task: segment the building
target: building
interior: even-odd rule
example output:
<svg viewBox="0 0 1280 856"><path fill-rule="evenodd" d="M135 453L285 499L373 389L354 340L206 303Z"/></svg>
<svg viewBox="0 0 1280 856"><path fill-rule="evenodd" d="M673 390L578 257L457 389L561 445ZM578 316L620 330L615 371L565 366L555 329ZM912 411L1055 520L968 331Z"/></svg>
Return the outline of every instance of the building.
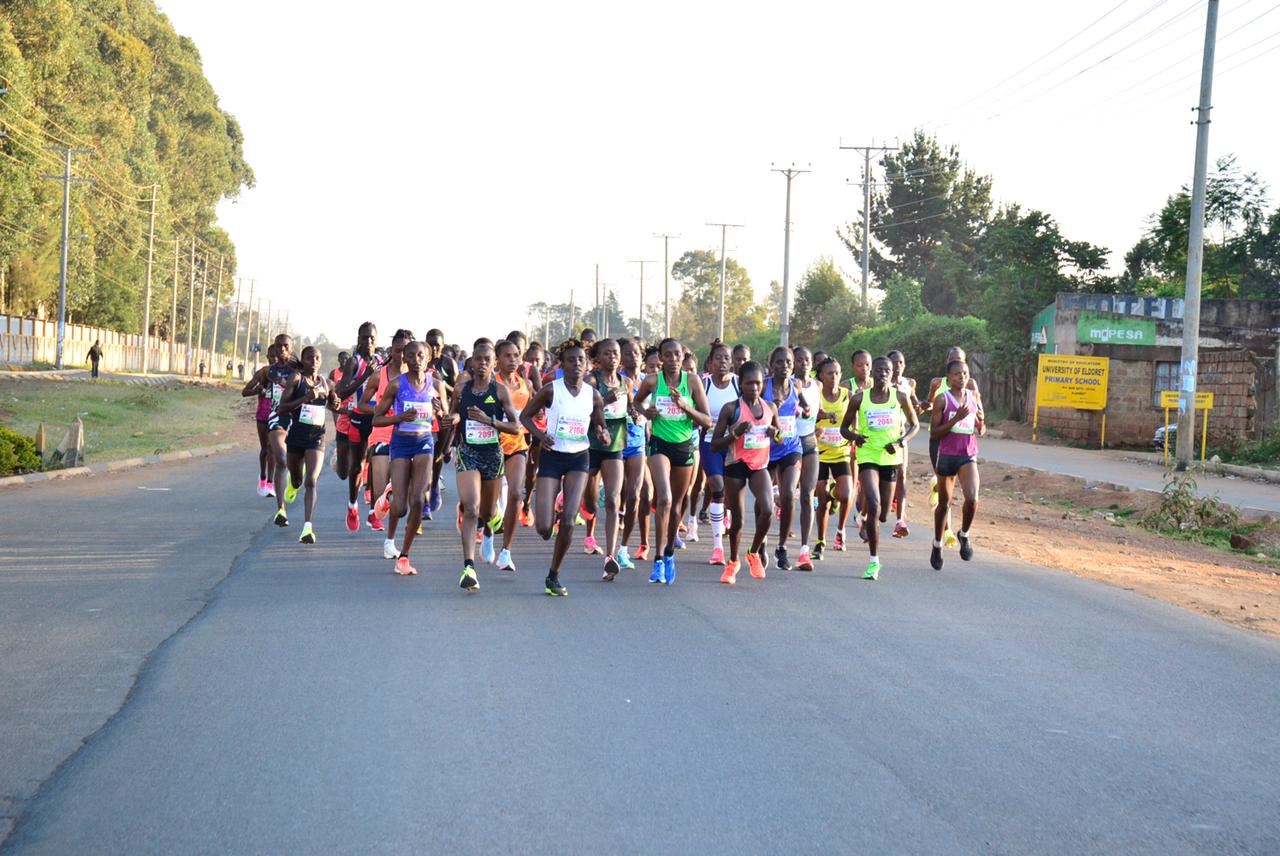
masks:
<svg viewBox="0 0 1280 856"><path fill-rule="evenodd" d="M1106 431L1107 444L1148 444L1156 427L1165 423L1159 393L1178 389L1183 329L1183 299L1124 295L1062 293L1033 319L1030 344L1040 353L1110 357ZM1257 438L1276 430L1280 414L1280 301L1209 299L1201 301L1200 343L1197 391L1214 393L1214 406L1209 419L1210 445ZM1084 444L1096 444L1101 436L1101 413L1055 408L1039 411L1040 430L1051 429L1064 438ZM1035 404L1034 372L1027 401L1029 421Z"/></svg>

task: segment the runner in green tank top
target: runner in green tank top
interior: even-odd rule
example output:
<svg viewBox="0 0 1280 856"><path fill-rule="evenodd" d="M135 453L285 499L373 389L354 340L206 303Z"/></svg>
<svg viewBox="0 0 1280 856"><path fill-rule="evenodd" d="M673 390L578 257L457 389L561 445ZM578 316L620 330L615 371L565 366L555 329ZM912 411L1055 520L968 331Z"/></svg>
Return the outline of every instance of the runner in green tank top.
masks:
<svg viewBox="0 0 1280 856"><path fill-rule="evenodd" d="M864 519L862 530L870 552L870 561L863 578L876 580L880 569L878 553L880 523L887 519L888 507L880 501L882 496L891 497L893 485L902 457L902 448L919 429L916 412L907 395L891 386L892 362L886 357L876 357L872 364L872 388L853 395L841 427L841 434L855 444ZM856 418L857 431L852 430Z"/></svg>

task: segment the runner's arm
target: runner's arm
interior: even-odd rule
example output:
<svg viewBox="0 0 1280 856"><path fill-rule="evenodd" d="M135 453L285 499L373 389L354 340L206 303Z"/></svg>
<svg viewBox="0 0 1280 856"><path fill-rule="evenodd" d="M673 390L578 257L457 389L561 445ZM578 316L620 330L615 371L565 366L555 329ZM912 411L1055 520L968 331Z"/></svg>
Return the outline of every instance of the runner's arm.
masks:
<svg viewBox="0 0 1280 856"><path fill-rule="evenodd" d="M682 404L686 413L691 417L697 426L704 429L710 428L715 424L709 414L709 407L703 385L699 383L690 384L690 390L693 401L693 407Z"/></svg>
<svg viewBox="0 0 1280 856"><path fill-rule="evenodd" d="M520 422L526 432L543 448L551 448L553 444L549 435L537 427L533 420L535 415L547 407L552 403L553 386L545 385L530 397L520 415Z"/></svg>
<svg viewBox="0 0 1280 856"><path fill-rule="evenodd" d="M859 446L865 441L865 437L855 432L852 427L863 399L863 393L859 391L851 397L841 425L841 435L846 439Z"/></svg>
<svg viewBox="0 0 1280 856"><path fill-rule="evenodd" d="M295 372L289 378L281 395L281 401L276 410L277 415L282 415L300 408L305 401L306 395L294 396L299 386L300 374Z"/></svg>
<svg viewBox="0 0 1280 856"><path fill-rule="evenodd" d="M508 418L506 421L497 420L492 423L501 432L516 435L520 433L519 418L514 409L509 390L503 383L498 384L499 399Z"/></svg>
<svg viewBox="0 0 1280 856"><path fill-rule="evenodd" d="M373 416L372 424L376 427L382 427L395 425L404 420L411 412L416 418L416 411L410 410L401 415L388 414L395 401L398 392L399 378L390 380L383 394L372 410ZM367 389L365 398L370 394Z"/></svg>

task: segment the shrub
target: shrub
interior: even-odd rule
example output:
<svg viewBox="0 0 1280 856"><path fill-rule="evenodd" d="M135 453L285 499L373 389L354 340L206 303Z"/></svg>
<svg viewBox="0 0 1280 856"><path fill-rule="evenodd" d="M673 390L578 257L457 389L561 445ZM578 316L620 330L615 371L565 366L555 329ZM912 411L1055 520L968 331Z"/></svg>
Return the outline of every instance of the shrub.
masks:
<svg viewBox="0 0 1280 856"><path fill-rule="evenodd" d="M40 460L36 452L34 441L4 426L0 426L0 476L7 476L40 469Z"/></svg>
<svg viewBox="0 0 1280 856"><path fill-rule="evenodd" d="M849 357L853 351L860 348L871 352L873 356L883 355L893 349L902 350L908 362L907 374L912 376L943 372L948 351L955 346L963 347L969 354L985 352L989 345L986 321L971 317L959 318L927 314L921 316L848 334L835 346L833 355L839 359L846 370ZM917 371L912 371L912 366L923 367Z"/></svg>

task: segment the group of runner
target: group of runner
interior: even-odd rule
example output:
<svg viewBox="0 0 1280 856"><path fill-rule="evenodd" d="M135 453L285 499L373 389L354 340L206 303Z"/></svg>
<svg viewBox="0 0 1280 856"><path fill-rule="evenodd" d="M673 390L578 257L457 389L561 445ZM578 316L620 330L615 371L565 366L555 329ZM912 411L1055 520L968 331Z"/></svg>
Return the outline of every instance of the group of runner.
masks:
<svg viewBox="0 0 1280 856"><path fill-rule="evenodd" d="M747 346L712 342L704 360L672 337L650 347L632 338L599 338L588 328L551 352L514 330L501 340L476 339L469 353L445 344L443 332L432 329L422 340L400 328L385 350L378 347L374 323L360 324L353 352L339 354L337 368L323 376L321 352L309 345L295 358L291 337L279 335L241 394L258 397L259 495L276 498L275 525L289 526L287 507L304 490L303 544L315 544L313 517L325 446L326 410L335 413L334 471L347 486L346 528L359 531L361 493L368 508L365 524L383 535L383 555L400 575L416 575L409 554L423 523L442 509L443 464L454 463L463 590L478 591L477 558L514 573L513 542L522 525L555 542L544 593L565 596L558 573L579 525L585 527L584 553L603 556L602 579L609 581L639 561L653 561L650 582L671 585L678 576L676 557L687 541L697 541L700 522L711 525L711 565L723 566L720 582L735 585L742 563L755 579L766 579L773 535L772 566L809 572L825 557L831 514L837 517L831 550L846 551L846 527L851 515L870 555L864 579L879 578L881 530L893 510L892 537L907 538L907 447L927 416L933 471L930 499L934 512L930 565L941 571L944 547L956 547L966 562L973 554L971 531L978 498L977 438L986 430L981 400L962 349L954 349L922 398L899 350L878 357L860 349L850 356L851 377L844 379L840 361L822 352L779 346L757 362ZM958 483L963 498L961 528L952 534L949 508ZM742 533L753 522L748 548L742 551ZM787 542L799 543L793 566Z"/></svg>

